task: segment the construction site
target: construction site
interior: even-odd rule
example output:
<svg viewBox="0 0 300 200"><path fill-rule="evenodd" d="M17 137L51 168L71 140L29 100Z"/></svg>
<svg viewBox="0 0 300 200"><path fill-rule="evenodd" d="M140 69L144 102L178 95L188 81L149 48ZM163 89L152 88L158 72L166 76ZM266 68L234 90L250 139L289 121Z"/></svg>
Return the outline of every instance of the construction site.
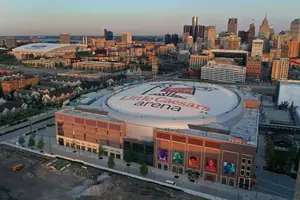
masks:
<svg viewBox="0 0 300 200"><path fill-rule="evenodd" d="M91 200L98 199L113 200L117 199L121 200L125 199L140 200L156 199L193 200L199 200L199 197L186 194L184 192L123 176L106 172L90 167L60 159L48 158L4 145L0 145L0 175L1 179L0 186L0 200L30 200L34 199L45 200L74 199L83 200L87 199Z"/></svg>

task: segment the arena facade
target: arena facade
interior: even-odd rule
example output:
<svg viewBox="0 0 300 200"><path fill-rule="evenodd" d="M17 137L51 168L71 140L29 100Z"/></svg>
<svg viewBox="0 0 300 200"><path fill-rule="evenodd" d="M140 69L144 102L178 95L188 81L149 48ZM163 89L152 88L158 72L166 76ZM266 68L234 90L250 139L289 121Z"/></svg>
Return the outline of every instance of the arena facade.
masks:
<svg viewBox="0 0 300 200"><path fill-rule="evenodd" d="M123 159L127 152L132 152L135 162L145 162L149 165L165 170L170 170L176 173L192 176L237 187L250 189L253 182L254 175L258 128L260 100L257 95L232 88L227 88L216 85L202 83L171 81L165 82L149 82L106 89L86 95L77 100L77 107L68 107L56 113L56 127L58 144L97 153L99 144L103 146L106 155L113 155L117 158Z"/></svg>

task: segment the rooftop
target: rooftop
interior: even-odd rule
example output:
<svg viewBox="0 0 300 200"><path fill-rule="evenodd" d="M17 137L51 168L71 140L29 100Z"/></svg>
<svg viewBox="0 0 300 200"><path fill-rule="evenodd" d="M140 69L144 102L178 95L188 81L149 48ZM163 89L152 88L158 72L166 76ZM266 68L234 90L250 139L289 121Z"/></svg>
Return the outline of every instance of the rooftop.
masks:
<svg viewBox="0 0 300 200"><path fill-rule="evenodd" d="M248 54L248 52L244 50L234 50L220 49L213 49L209 51L216 53L214 52L232 53L241 53Z"/></svg>

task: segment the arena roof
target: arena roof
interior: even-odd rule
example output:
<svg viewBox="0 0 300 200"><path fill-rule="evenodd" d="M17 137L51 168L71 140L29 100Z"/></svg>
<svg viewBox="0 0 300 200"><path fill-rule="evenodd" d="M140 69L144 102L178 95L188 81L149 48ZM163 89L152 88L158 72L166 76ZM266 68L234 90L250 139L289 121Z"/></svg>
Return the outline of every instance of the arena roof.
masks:
<svg viewBox="0 0 300 200"><path fill-rule="evenodd" d="M73 44L64 44L46 43L31 43L33 44L29 44L18 47L13 49L12 51L15 52L20 52L37 53L46 53L50 51L54 50L58 48L65 47L72 45Z"/></svg>

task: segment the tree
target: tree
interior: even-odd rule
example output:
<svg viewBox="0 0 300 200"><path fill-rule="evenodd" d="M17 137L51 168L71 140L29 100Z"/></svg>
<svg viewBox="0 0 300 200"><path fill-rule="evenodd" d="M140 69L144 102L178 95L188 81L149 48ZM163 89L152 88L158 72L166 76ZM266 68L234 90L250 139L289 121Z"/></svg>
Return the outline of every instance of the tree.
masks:
<svg viewBox="0 0 300 200"><path fill-rule="evenodd" d="M114 168L115 164L114 157L113 155L110 155L108 161L108 167L110 168Z"/></svg>
<svg viewBox="0 0 300 200"><path fill-rule="evenodd" d="M148 167L144 162L140 167L140 173L142 176L146 176L148 173Z"/></svg>
<svg viewBox="0 0 300 200"><path fill-rule="evenodd" d="M37 145L37 148L41 150L39 151L42 151L44 147L44 143L43 139L40 139Z"/></svg>
<svg viewBox="0 0 300 200"><path fill-rule="evenodd" d="M22 147L24 145L25 141L24 137L21 135L22 136L19 136L18 142Z"/></svg>
<svg viewBox="0 0 300 200"><path fill-rule="evenodd" d="M133 162L133 153L130 151L126 150L124 153L124 157L123 158L126 162L131 163L129 162Z"/></svg>
<svg viewBox="0 0 300 200"><path fill-rule="evenodd" d="M28 142L28 146L30 147L34 147L35 145L35 135L33 135L35 134L31 135Z"/></svg>
<svg viewBox="0 0 300 200"><path fill-rule="evenodd" d="M104 152L104 150L101 144L99 144L98 151L98 156L101 157L103 156Z"/></svg>

